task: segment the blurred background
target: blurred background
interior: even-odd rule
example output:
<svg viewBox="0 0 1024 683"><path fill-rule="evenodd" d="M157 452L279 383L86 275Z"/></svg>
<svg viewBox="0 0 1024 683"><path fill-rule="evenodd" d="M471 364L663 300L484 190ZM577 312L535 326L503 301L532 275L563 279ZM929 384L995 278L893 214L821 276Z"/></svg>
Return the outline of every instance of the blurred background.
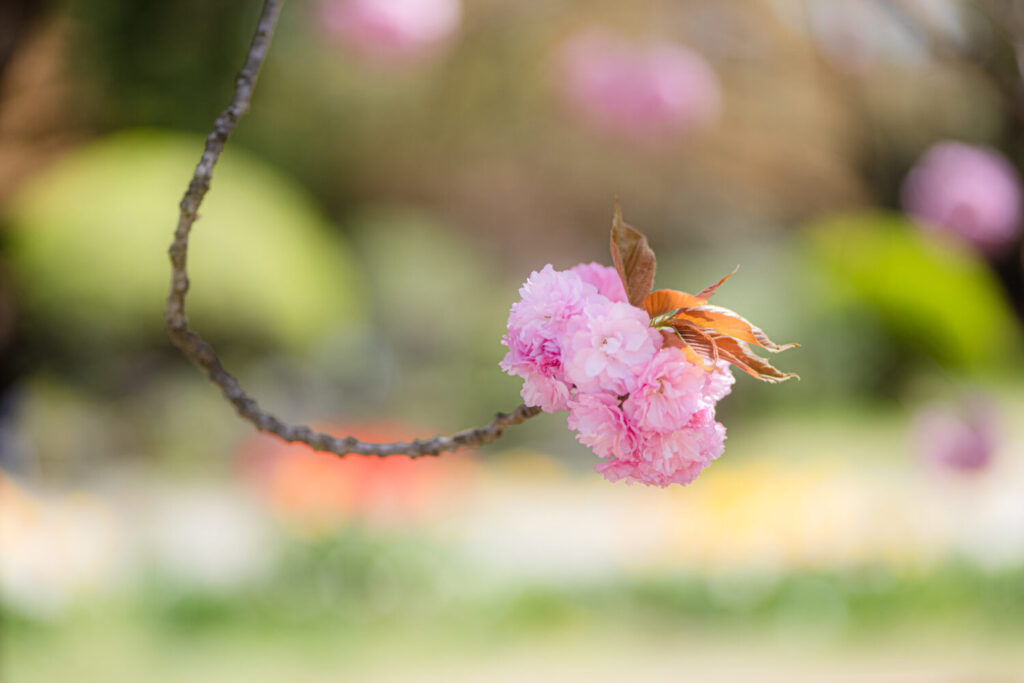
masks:
<svg viewBox="0 0 1024 683"><path fill-rule="evenodd" d="M527 2L506 0L297 0L287 3L252 105L223 156L192 238L190 318L252 394L279 416L374 440L395 440L473 427L518 404L520 381L499 372L505 319L522 280L547 263L609 262L607 236L616 195L628 221L647 233L660 260L656 286L695 291L742 265L715 300L760 324L776 341L804 345L774 360L803 381L767 387L742 374L717 413L730 432L725 455L690 486L658 489L607 483L593 472L594 454L574 442L562 415L536 417L483 449L419 461L333 458L256 434L167 340L162 323L176 210L213 120L228 102L260 9L258 1L143 3L127 0L7 1L0 6L0 666L3 681L540 680L1024 680L1024 407L1021 165L1024 161L1024 10L1012 0L675 0Z"/></svg>

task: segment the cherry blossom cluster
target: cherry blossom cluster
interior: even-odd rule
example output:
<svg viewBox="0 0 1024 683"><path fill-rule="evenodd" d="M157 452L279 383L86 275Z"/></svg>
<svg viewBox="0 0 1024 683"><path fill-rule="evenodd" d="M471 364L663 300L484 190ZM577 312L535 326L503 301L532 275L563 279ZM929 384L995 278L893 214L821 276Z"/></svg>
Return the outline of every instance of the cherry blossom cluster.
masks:
<svg viewBox="0 0 1024 683"><path fill-rule="evenodd" d="M734 379L725 362L708 370L688 359L678 347L663 345L662 332L651 326L651 319L643 309L630 305L617 270L592 262L559 272L549 265L529 277L520 290L521 300L512 305L503 344L509 349L501 365L503 371L524 379L521 395L526 403L549 413L568 411L568 427L576 431L577 438L603 460L596 468L605 478L660 486L688 483L724 451L725 428L715 421L715 403L729 392Z"/></svg>

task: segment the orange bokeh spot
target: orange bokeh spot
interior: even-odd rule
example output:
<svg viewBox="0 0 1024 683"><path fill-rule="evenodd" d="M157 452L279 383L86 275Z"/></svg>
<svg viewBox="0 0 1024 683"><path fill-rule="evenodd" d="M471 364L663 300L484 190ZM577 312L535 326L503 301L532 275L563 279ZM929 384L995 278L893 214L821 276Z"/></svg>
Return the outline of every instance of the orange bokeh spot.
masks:
<svg viewBox="0 0 1024 683"><path fill-rule="evenodd" d="M466 451L413 459L406 456L375 457L350 455L343 458L313 450L304 444L290 444L272 436L260 434L245 441L240 448L239 459L243 475L254 483L272 508L288 521L307 531L324 531L351 520L390 525L411 525L437 517L472 490L478 469L472 454ZM437 433L396 422L375 421L363 423L322 423L313 427L338 435L353 434L362 440L381 442L406 441Z"/></svg>

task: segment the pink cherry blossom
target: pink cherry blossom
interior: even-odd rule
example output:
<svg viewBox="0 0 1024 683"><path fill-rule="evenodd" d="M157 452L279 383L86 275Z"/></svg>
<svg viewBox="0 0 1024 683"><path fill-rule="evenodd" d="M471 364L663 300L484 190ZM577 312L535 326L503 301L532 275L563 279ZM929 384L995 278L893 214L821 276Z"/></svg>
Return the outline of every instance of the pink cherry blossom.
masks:
<svg viewBox="0 0 1024 683"><path fill-rule="evenodd" d="M719 458L724 451L724 443L726 436L725 426L716 421L714 406L703 408L694 414L686 428L696 434L702 459L710 461Z"/></svg>
<svg viewBox="0 0 1024 683"><path fill-rule="evenodd" d="M735 382L735 378L732 373L730 365L723 361L719 361L713 371L707 373L705 377L705 384L702 390L705 401L712 405L716 403L730 393L732 386Z"/></svg>
<svg viewBox="0 0 1024 683"><path fill-rule="evenodd" d="M651 327L647 312L626 302L625 292L614 268L593 263L579 265L567 271L556 271L550 264L530 276L519 291L521 299L511 306L507 333L502 341L509 349L500 366L508 373L523 377L522 400L549 413L568 409L568 427L576 432L576 438L605 460L595 468L606 478L659 486L689 483L724 450L725 429L715 421L714 405L729 392L734 380L728 365L721 362L711 371L688 360L682 350L662 346L662 334Z"/></svg>
<svg viewBox="0 0 1024 683"><path fill-rule="evenodd" d="M461 17L461 6L459 0L323 0L319 6L319 18L326 31L349 47L366 56L380 58L409 57L423 53L438 45L457 30Z"/></svg>
<svg viewBox="0 0 1024 683"><path fill-rule="evenodd" d="M595 29L582 32L568 39L562 49L562 87L564 96L575 111L596 128L640 140L657 141L668 135L683 133L705 126L718 116L721 98L719 82L713 70L701 56L678 45L662 42L633 44L607 31Z"/></svg>
<svg viewBox="0 0 1024 683"><path fill-rule="evenodd" d="M593 262L588 264L580 264L569 270L579 275L583 282L593 285L601 295L613 302L627 302L627 295L621 279L614 267Z"/></svg>
<svg viewBox="0 0 1024 683"><path fill-rule="evenodd" d="M546 374L542 371L532 371L526 370L523 375L524 381L521 391L521 396L527 405L540 407L544 412L552 413L569 409L570 387L566 382L558 378L556 374Z"/></svg>
<svg viewBox="0 0 1024 683"><path fill-rule="evenodd" d="M565 369L567 378L582 392L610 392L616 395L626 395L635 388L640 367L650 361L660 347L662 338L658 331L650 328L650 320L645 311L625 303L603 301L593 302L584 309L584 315L576 322L575 330L568 335Z"/></svg>
<svg viewBox="0 0 1024 683"><path fill-rule="evenodd" d="M661 349L643 369L638 378L637 384L624 404L624 408L631 422L641 430L663 433L674 432L686 426L692 416L706 404L704 392L708 379L708 372L698 365L689 361L679 348L666 347Z"/></svg>
<svg viewBox="0 0 1024 683"><path fill-rule="evenodd" d="M994 149L951 141L937 143L925 153L907 176L902 189L902 200L905 210L918 221L922 229L950 234L967 241L986 253L997 254L1003 251L1017 239L1021 229L1022 201L1018 174L1010 163Z"/></svg>
<svg viewBox="0 0 1024 683"><path fill-rule="evenodd" d="M610 481L622 480L664 487L670 484L689 484L705 468L724 451L725 428L714 420L714 409L707 408L696 412L685 428L668 434L645 432L631 458L617 458L600 463L595 469Z"/></svg>
<svg viewBox="0 0 1024 683"><path fill-rule="evenodd" d="M644 441L644 452L647 457L630 460L615 459L603 462L596 466L595 470L610 481L626 480L627 482L664 487L674 483L684 485L693 481L710 463L710 459L687 457L696 451L696 437L690 432L682 431L669 435L650 434Z"/></svg>
<svg viewBox="0 0 1024 683"><path fill-rule="evenodd" d="M583 312L584 306L598 299L596 287L583 281L578 274L571 271L556 271L550 263L539 272L534 271L519 290L521 300L512 306L509 319L510 328L514 325L524 329L545 331L544 336L551 338L562 332L569 321L575 319Z"/></svg>
<svg viewBox="0 0 1024 683"><path fill-rule="evenodd" d="M563 371L563 336L569 322L581 317L586 304L600 299L594 286L584 283L577 274L566 271L556 271L550 264L538 272L534 271L520 290L521 300L512 305L508 321L508 332L501 342L510 349L499 366L507 373L525 378L522 397L530 405L537 405L549 413L567 409L568 390Z"/></svg>
<svg viewBox="0 0 1024 683"><path fill-rule="evenodd" d="M499 366L508 374L522 377L525 381L520 395L527 404L540 406L545 412L551 413L567 409L566 401L569 395L569 386L565 383L562 362L562 349L559 342L557 329L533 328L514 328L510 323L509 330L501 342L510 348ZM545 331L553 336L544 336Z"/></svg>
<svg viewBox="0 0 1024 683"><path fill-rule="evenodd" d="M580 394L569 402L568 426L577 432L577 440L588 446L600 457L629 458L636 447L639 437L635 431L629 424L616 396L606 393Z"/></svg>

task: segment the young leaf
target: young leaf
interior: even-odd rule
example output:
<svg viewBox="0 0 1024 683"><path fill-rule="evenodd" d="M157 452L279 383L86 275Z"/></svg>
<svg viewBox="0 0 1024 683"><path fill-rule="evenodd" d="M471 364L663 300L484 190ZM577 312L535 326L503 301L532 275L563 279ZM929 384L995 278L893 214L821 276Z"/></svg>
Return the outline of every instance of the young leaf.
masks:
<svg viewBox="0 0 1024 683"><path fill-rule="evenodd" d="M677 322L674 327L680 338L688 344L700 357L708 362L701 364L713 368L719 359L719 351L714 335L710 334L696 326L681 322Z"/></svg>
<svg viewBox="0 0 1024 683"><path fill-rule="evenodd" d="M704 357L696 352L689 342L684 337L681 333L673 329L663 329L662 333L664 340L664 346L669 347L675 347L682 350L686 359L690 362L700 366L707 371L712 371L714 366L705 361Z"/></svg>
<svg viewBox="0 0 1024 683"><path fill-rule="evenodd" d="M644 297L643 306L651 318L658 321L659 327L671 327L673 332L665 332L666 344L683 348L690 360L694 356L701 358L701 365L708 368L721 359L763 381L778 382L798 376L792 373L783 373L752 352L747 344L753 344L772 352L780 352L800 345L796 344L777 345L760 329L730 309L707 304L707 298L714 294L718 287L734 274L735 270L716 283L694 295L673 290L657 290Z"/></svg>
<svg viewBox="0 0 1024 683"><path fill-rule="evenodd" d="M706 300L686 293L673 290L662 289L650 293L643 299L642 306L652 318L675 310L692 308L705 304Z"/></svg>
<svg viewBox="0 0 1024 683"><path fill-rule="evenodd" d="M716 341L720 358L734 365L745 372L756 378L769 383L777 383L792 378L800 378L796 373L784 373L775 368L765 360L752 352L745 342L723 336L717 336Z"/></svg>
<svg viewBox="0 0 1024 683"><path fill-rule="evenodd" d="M623 221L619 204L616 202L610 241L610 249L613 262L626 291L628 300L631 305L640 306L646 296L652 289L656 267L655 255L644 235Z"/></svg>
<svg viewBox="0 0 1024 683"><path fill-rule="evenodd" d="M780 346L771 341L764 332L731 310L721 307L709 305L704 305L682 310L678 313L673 320L685 320L697 326L759 346L775 353L800 346L798 344L788 344Z"/></svg>
<svg viewBox="0 0 1024 683"><path fill-rule="evenodd" d="M707 287L696 295L699 298L706 300L710 298L720 286L736 273L740 269L738 264L732 271L713 284Z"/></svg>

